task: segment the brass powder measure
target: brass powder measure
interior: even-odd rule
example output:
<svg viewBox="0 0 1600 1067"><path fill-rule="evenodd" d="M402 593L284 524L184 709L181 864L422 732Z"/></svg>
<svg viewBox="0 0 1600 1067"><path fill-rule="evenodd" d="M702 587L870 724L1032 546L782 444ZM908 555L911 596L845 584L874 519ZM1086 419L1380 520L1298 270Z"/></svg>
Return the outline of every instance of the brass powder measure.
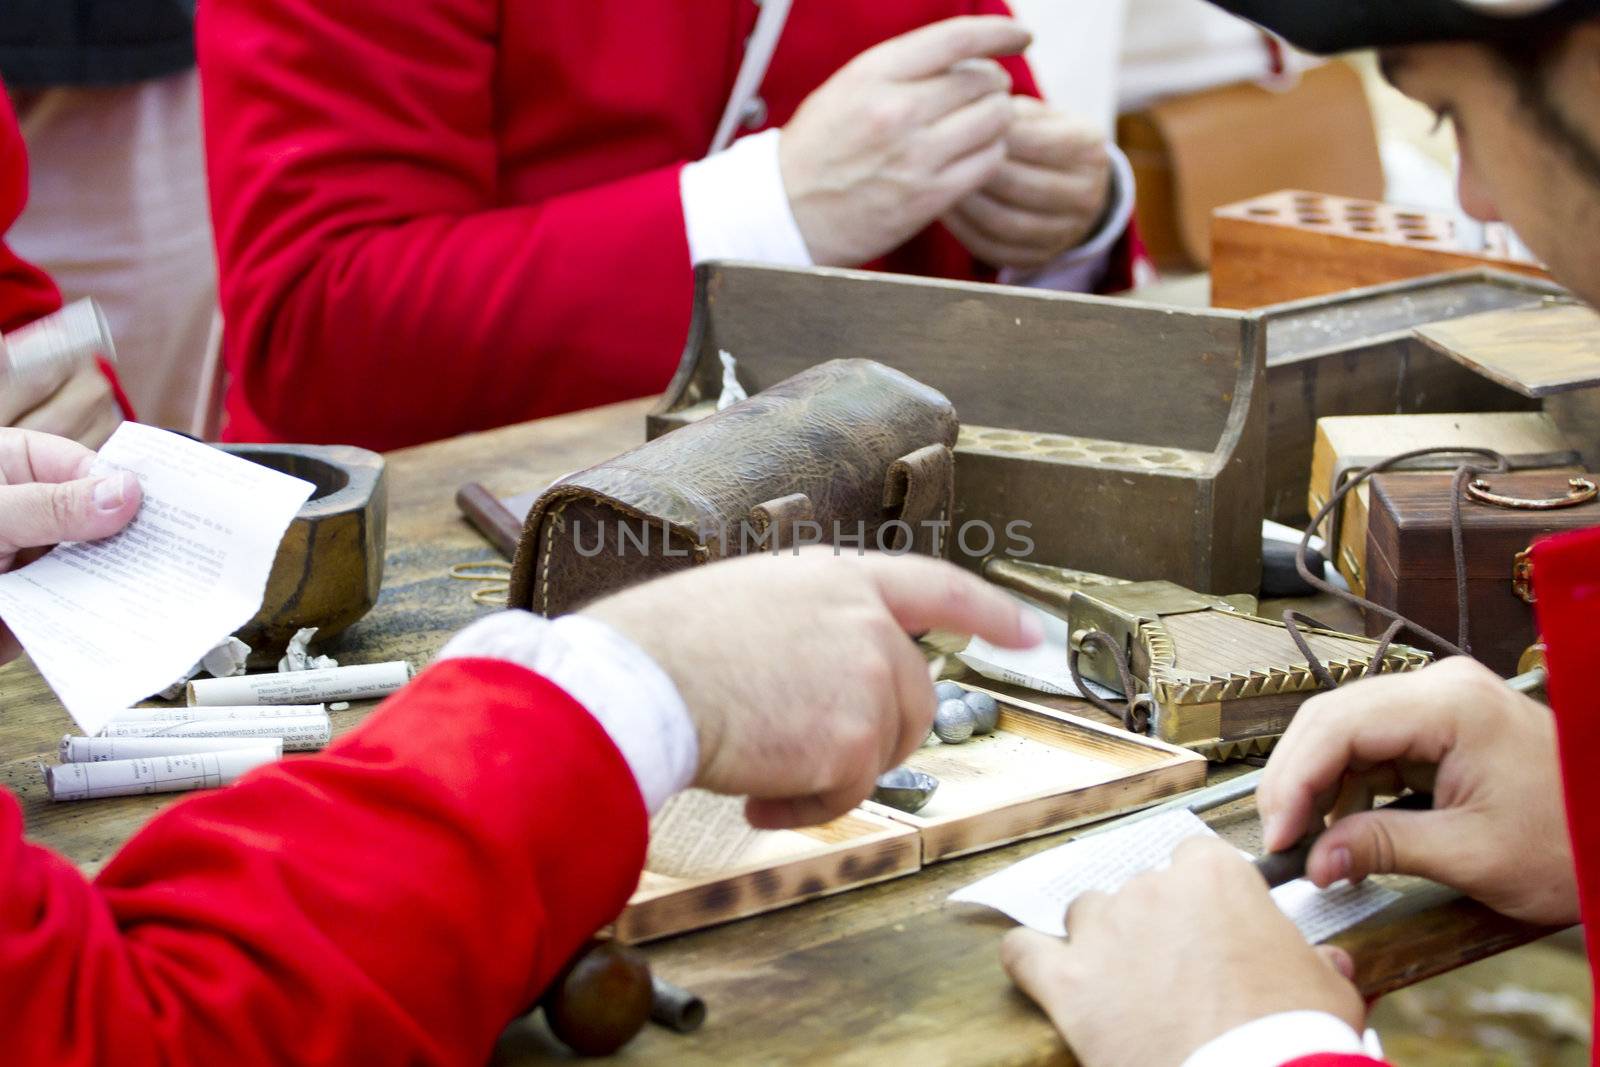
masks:
<svg viewBox="0 0 1600 1067"><path fill-rule="evenodd" d="M984 576L1068 622L1069 657L1082 677L1120 691L1132 690L1124 724L1218 761L1268 753L1302 702L1323 687L1285 623L1259 617L1254 596L1201 594L1165 581L1129 582L1044 565L996 558L985 562ZM1391 643L1375 664L1379 641L1301 624L1298 633L1336 685L1342 685L1373 672L1390 673L1420 668L1431 661L1426 652Z"/></svg>

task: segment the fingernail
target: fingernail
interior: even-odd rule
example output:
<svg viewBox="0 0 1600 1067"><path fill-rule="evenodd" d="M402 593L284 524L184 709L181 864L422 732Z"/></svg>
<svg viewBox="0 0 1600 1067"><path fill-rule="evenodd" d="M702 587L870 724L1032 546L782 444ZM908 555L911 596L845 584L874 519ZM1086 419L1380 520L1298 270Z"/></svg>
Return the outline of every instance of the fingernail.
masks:
<svg viewBox="0 0 1600 1067"><path fill-rule="evenodd" d="M1279 838L1278 831L1282 828L1283 819L1281 815L1274 814L1264 817L1262 835L1264 847L1269 850L1277 850Z"/></svg>
<svg viewBox="0 0 1600 1067"><path fill-rule="evenodd" d="M1035 646L1041 643L1046 636L1042 622L1030 612L1023 612L1020 616L1020 623L1019 627L1021 639L1030 646Z"/></svg>
<svg viewBox="0 0 1600 1067"><path fill-rule="evenodd" d="M98 481L93 489L93 500L96 507L103 512L113 512L121 509L131 491L130 481L135 477L129 472L120 472Z"/></svg>
<svg viewBox="0 0 1600 1067"><path fill-rule="evenodd" d="M1341 847L1332 851L1329 859L1332 875L1332 881L1348 880L1352 866L1352 857L1349 850Z"/></svg>

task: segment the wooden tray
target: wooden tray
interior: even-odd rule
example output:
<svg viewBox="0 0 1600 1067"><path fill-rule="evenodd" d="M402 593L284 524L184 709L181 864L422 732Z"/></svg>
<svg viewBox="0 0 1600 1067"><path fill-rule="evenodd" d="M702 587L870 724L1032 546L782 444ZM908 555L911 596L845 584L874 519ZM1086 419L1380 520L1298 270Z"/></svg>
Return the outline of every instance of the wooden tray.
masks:
<svg viewBox="0 0 1600 1067"><path fill-rule="evenodd" d="M931 741L910 758L906 765L935 775L942 783L927 807L914 816L870 802L863 807L918 830L923 864L928 864L1094 821L1204 784L1207 761L1197 753L1086 720L992 690L962 683L968 689L991 694L1000 702L999 726L993 734L953 746Z"/></svg>
<svg viewBox="0 0 1600 1067"><path fill-rule="evenodd" d="M740 863L707 873L681 873L676 876L651 869L649 858L637 890L613 927L616 938L636 944L766 912L811 899L911 874L920 869L920 852L916 831L872 812L857 810L828 824L799 831L746 832L758 838Z"/></svg>

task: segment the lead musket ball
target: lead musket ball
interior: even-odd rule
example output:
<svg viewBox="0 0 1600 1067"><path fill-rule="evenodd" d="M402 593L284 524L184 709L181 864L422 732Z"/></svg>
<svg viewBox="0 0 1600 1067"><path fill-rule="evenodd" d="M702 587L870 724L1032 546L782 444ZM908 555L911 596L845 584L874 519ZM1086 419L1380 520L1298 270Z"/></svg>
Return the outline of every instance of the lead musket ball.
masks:
<svg viewBox="0 0 1600 1067"><path fill-rule="evenodd" d="M991 734L997 726L999 713L997 701L989 694L978 692L968 692L962 700L970 710L974 719L974 734L981 736Z"/></svg>
<svg viewBox="0 0 1600 1067"><path fill-rule="evenodd" d="M968 692L954 681L939 681L934 688L935 697L939 703L951 700L962 700Z"/></svg>
<svg viewBox="0 0 1600 1067"><path fill-rule="evenodd" d="M976 723L972 710L963 700L953 699L942 702L937 709L934 720L934 731L941 741L947 744L960 744L968 740L973 734Z"/></svg>

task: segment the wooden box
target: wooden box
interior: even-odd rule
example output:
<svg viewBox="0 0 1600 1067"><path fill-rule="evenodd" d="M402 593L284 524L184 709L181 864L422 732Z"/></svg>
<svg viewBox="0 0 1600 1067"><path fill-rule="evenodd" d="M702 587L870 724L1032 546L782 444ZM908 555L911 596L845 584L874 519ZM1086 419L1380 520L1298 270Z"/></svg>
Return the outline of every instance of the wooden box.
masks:
<svg viewBox="0 0 1600 1067"><path fill-rule="evenodd" d="M915 829L920 837L922 862L932 863L1097 820L1205 784L1206 760L1193 752L1079 718L988 689L963 683L970 690L990 693L1001 704L997 731L954 746L931 740L908 760L906 766L935 775L941 783L927 806L914 815L869 802L865 808Z"/></svg>
<svg viewBox="0 0 1600 1067"><path fill-rule="evenodd" d="M1220 208L1212 218L1212 304L1218 308L1254 308L1449 271L1490 267L1547 279L1549 273L1540 265L1515 256L1501 243L1485 249L1469 249L1458 237L1450 216L1377 203L1291 189Z"/></svg>
<svg viewBox="0 0 1600 1067"><path fill-rule="evenodd" d="M1561 290L1553 284L1492 271L1473 271L1437 276L1279 305L1259 311L1267 335L1266 382L1266 517L1290 524L1302 523L1317 420L1326 416L1382 414L1538 410L1540 403L1477 374L1417 339L1414 328L1491 310L1535 305Z"/></svg>
<svg viewBox="0 0 1600 1067"><path fill-rule="evenodd" d="M1381 475L1374 478L1367 551L1367 597L1454 641L1458 631L1456 582L1450 523L1453 473ZM1514 674L1523 651L1536 639L1532 603L1519 593L1517 559L1535 540L1552 533L1600 525L1600 502L1592 501L1574 507L1545 511L1519 511L1466 500L1462 505L1470 632L1473 655L1504 676ZM1487 476L1494 493L1529 499L1563 498L1571 492L1568 473L1539 471ZM1368 633L1380 633L1389 623L1375 614L1368 618Z"/></svg>
<svg viewBox="0 0 1600 1067"><path fill-rule="evenodd" d="M640 884L614 926L615 936L630 943L647 941L777 909L804 901L914 873L921 867L921 851L916 830L871 811L858 810L825 825L794 831L754 831L743 820L743 801L692 790L675 799L653 820L651 849ZM673 855L662 855L662 820L678 819Z"/></svg>
<svg viewBox="0 0 1600 1067"><path fill-rule="evenodd" d="M1307 515L1313 519L1348 477L1367 466L1397 454L1427 448L1456 446L1492 448L1521 466L1534 465L1543 469L1579 470L1580 459L1550 417L1542 412L1501 412L1328 417L1319 420L1307 496ZM1370 481L1352 490L1335 516L1337 530L1320 529L1316 532L1328 541L1329 553L1354 592L1361 595L1366 585L1366 558ZM1409 470L1456 470L1462 457L1423 457L1407 463Z"/></svg>
<svg viewBox="0 0 1600 1067"><path fill-rule="evenodd" d="M1250 592L1259 586L1262 468L1265 452L1261 336L1255 320L1239 313L1161 308L1092 296L823 268L805 270L738 263L708 263L697 268L694 312L682 363L646 427L652 438L712 412L722 389L724 352L735 358L739 383L752 394L830 358L876 359L941 391L953 402L964 428L955 452L956 511L947 542L952 560L971 568L1015 543L1008 528L1020 522L1039 561L1133 579L1166 579L1206 593Z"/></svg>

